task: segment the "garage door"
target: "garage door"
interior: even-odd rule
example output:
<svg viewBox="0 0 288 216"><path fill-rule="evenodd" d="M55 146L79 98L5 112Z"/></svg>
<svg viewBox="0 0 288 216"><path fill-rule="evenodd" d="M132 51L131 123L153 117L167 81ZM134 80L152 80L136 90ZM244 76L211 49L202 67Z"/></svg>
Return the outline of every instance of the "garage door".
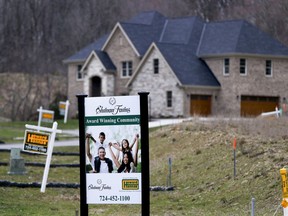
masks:
<svg viewBox="0 0 288 216"><path fill-rule="evenodd" d="M211 115L211 95L191 95L190 102L190 113L192 116L197 115L202 116L206 116Z"/></svg>
<svg viewBox="0 0 288 216"><path fill-rule="evenodd" d="M257 116L261 114L263 112L268 112L275 111L276 106L280 105L279 104L279 99L278 97L274 97L256 96L241 96L241 116L246 117L253 116Z"/></svg>

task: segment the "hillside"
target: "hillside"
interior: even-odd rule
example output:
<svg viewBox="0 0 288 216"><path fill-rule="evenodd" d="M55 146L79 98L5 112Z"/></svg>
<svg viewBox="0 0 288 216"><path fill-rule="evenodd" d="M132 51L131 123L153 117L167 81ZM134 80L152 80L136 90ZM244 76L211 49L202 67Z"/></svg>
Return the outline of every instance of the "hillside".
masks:
<svg viewBox="0 0 288 216"><path fill-rule="evenodd" d="M154 213L167 208L166 215L249 215L251 210L251 199L255 197L255 214L260 215L273 215L280 204L282 199L281 178L279 170L287 164L287 118L275 119L244 119L236 121L229 120L199 121L194 121L172 126L160 128L150 134L151 185L165 185L168 172L168 158L172 157L172 183L175 187L175 191L167 193L152 192L152 201L157 202L150 205ZM236 159L236 177L234 180L234 166L232 141L235 136L237 140ZM283 215L281 206L278 210L277 215Z"/></svg>
<svg viewBox="0 0 288 216"><path fill-rule="evenodd" d="M280 169L288 164L287 153L288 149L287 142L287 116L277 119L244 119L238 120L208 119L204 120L196 119L179 124L151 129L150 134L150 186L166 186L168 174L168 159L172 158L172 175L171 182L174 187L174 191L151 191L150 196L150 216L176 216L180 215L207 216L245 216L251 214L251 199L255 197L255 215L283 216L283 212L281 207L282 195ZM47 193L41 194L38 188L32 188L0 187L0 215L75 215L75 210L79 209L80 201L79 189L57 188L48 188ZM99 215L136 216L141 215L141 207L137 205L89 205L89 215ZM0 166L0 179L15 182L40 182L44 168L27 166L28 175L7 175L7 166ZM51 169L49 175L48 182L54 182L79 183L79 168L72 168L60 167ZM66 157L60 156L53 156L52 163L64 164L71 163L78 163L79 156ZM236 178L234 179L232 139L237 138L236 156L237 160L236 169ZM26 162L45 162L45 157L22 154ZM55 151L77 152L79 147L57 147ZM9 162L9 152L0 152L1 162Z"/></svg>

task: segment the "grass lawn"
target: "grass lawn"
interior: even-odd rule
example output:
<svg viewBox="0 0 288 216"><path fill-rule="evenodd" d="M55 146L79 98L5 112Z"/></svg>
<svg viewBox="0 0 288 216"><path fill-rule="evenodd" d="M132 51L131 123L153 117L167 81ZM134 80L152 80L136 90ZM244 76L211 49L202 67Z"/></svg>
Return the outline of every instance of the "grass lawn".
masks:
<svg viewBox="0 0 288 216"><path fill-rule="evenodd" d="M282 207L278 208L282 200L282 188L280 169L288 164L287 154L288 150L287 143L287 119L279 120L253 119L255 120L231 121L221 121L201 122L197 120L154 129L150 133L150 186L166 186L169 172L168 161L170 157L172 164L171 181L175 191L158 192L150 191L150 211L153 216L199 215L208 216L239 216L251 214L251 199L255 198L255 215L267 216L273 215L278 216L283 215ZM0 215L38 215L75 215L75 211L80 209L80 189L58 188L46 188L46 193L41 193L39 188L28 188L0 187ZM141 205L89 205L89 215L107 215L128 216L141 215ZM7 175L8 166L0 166L0 179L18 182L41 182L44 168L27 166L27 175ZM79 168L57 167L59 168L50 168L48 182L80 183ZM51 163L79 163L79 156L62 156L54 155ZM25 161L44 162L46 156L21 154ZM236 159L236 175L234 179L232 139L237 138ZM54 151L78 152L78 147L58 147ZM9 162L9 152L0 152L0 162Z"/></svg>

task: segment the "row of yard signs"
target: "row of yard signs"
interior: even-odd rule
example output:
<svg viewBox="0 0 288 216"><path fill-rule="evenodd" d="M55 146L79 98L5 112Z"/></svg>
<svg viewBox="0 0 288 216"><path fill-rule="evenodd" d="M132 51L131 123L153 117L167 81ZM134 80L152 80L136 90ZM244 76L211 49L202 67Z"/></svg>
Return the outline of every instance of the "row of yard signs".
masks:
<svg viewBox="0 0 288 216"><path fill-rule="evenodd" d="M62 133L62 131L57 129L58 123L54 122L52 128L30 125L26 124L25 127L29 130L25 130L25 134L23 146L23 150L27 152L47 155L46 157L46 161L43 176L41 187L41 192L45 192L47 181L50 166L53 150L56 134L57 133Z"/></svg>
<svg viewBox="0 0 288 216"><path fill-rule="evenodd" d="M40 108L36 110L39 112L38 122L38 126L40 126L42 121L43 122L52 123L54 120L54 111L50 110L43 109L41 105ZM59 115L65 116L64 117L64 123L67 123L68 113L69 105L69 101L67 100L66 102L60 101L59 104L58 109L59 107Z"/></svg>

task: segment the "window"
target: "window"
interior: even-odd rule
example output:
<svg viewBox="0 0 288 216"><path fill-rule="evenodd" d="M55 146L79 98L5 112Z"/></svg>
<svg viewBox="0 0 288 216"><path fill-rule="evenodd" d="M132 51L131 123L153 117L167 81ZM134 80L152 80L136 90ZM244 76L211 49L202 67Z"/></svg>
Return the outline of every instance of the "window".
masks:
<svg viewBox="0 0 288 216"><path fill-rule="evenodd" d="M158 74L159 72L159 59L153 59L153 62L154 74Z"/></svg>
<svg viewBox="0 0 288 216"><path fill-rule="evenodd" d="M77 79L80 80L84 78L84 75L82 71L81 73L82 66L83 65L77 65Z"/></svg>
<svg viewBox="0 0 288 216"><path fill-rule="evenodd" d="M229 71L230 73L229 69L230 63L230 59L229 58L225 58L223 64L224 62L223 71L223 75L229 75Z"/></svg>
<svg viewBox="0 0 288 216"><path fill-rule="evenodd" d="M246 65L246 59L240 59L240 74L242 75L246 75L247 74Z"/></svg>
<svg viewBox="0 0 288 216"><path fill-rule="evenodd" d="M123 39L121 35L119 37L119 43L121 47L123 44Z"/></svg>
<svg viewBox="0 0 288 216"><path fill-rule="evenodd" d="M166 93L167 107L172 107L172 91L167 91Z"/></svg>
<svg viewBox="0 0 288 216"><path fill-rule="evenodd" d="M126 62L122 62L122 77L128 77L132 76L132 61L124 61Z"/></svg>
<svg viewBox="0 0 288 216"><path fill-rule="evenodd" d="M270 60L266 60L266 66L265 75L268 76L272 77L272 61Z"/></svg>

